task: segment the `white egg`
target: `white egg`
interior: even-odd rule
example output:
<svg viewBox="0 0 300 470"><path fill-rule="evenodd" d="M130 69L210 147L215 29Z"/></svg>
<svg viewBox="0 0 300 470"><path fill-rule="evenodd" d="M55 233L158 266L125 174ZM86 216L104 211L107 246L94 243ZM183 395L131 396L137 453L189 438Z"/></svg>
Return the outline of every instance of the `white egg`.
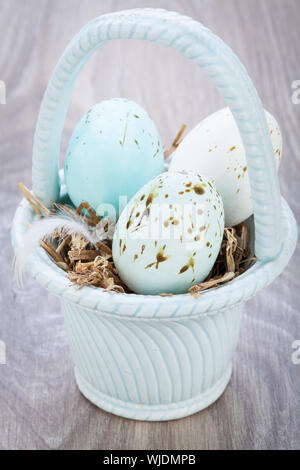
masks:
<svg viewBox="0 0 300 470"><path fill-rule="evenodd" d="M219 252L223 236L224 224L223 204L220 196L209 180L197 173L188 171L174 172L167 172L158 176L144 186L132 199L124 209L118 221L114 237L112 250L114 262L120 276L127 286L136 293L145 294L171 293L176 294L187 292L190 286L204 280L212 269Z"/></svg>
<svg viewBox="0 0 300 470"><path fill-rule="evenodd" d="M251 193L244 147L235 121L229 108L224 108L210 115L189 132L174 153L168 171L187 170L197 171L211 180L221 194L224 206L226 226L233 226L247 219L253 212ZM270 133L277 169L279 165L282 151L282 141L280 129L274 117L269 112L265 111Z"/></svg>

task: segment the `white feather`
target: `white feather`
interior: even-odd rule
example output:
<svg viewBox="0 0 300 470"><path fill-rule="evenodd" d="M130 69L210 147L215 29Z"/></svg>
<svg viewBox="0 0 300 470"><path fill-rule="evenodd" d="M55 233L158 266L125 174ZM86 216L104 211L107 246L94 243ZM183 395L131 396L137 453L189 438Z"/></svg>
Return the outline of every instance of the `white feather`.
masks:
<svg viewBox="0 0 300 470"><path fill-rule="evenodd" d="M90 227L85 221L82 216L78 215L74 210L66 210L60 207L57 207L58 210L56 214L37 221L29 228L23 237L22 244L16 249L14 264L14 276L18 285L22 285L23 276L26 266L27 260L33 251L38 245L40 240L50 235L57 229L64 229L65 236L71 235L73 233L80 233L93 245L102 240L111 239L113 235L115 224L111 223L107 218L103 219L94 227Z"/></svg>

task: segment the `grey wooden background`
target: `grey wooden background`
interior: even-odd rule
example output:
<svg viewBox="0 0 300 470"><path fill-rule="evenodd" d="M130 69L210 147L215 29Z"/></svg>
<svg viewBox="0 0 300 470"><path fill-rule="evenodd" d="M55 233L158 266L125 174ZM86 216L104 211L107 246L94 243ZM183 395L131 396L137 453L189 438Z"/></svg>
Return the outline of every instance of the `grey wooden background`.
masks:
<svg viewBox="0 0 300 470"><path fill-rule="evenodd" d="M231 382L223 396L210 408L186 419L163 423L145 423L126 420L102 412L86 400L76 388L65 330L57 299L49 295L29 278L21 290L13 284L11 269L10 225L15 208L20 198L16 185L19 180L31 186L31 154L34 129L43 92L58 59L68 42L87 21L106 12L141 6L165 8L189 15L202 22L225 40L239 56L247 68L267 109L278 118L284 138L283 162L280 171L281 188L299 221L300 213L299 181L300 171L300 105L293 104L291 83L300 78L300 0L84 0L0 0L0 79L5 81L7 88L7 105L0 105L0 156L1 160L0 211L0 281L1 285L0 336L7 348L7 365L0 365L0 449L287 449L300 448L300 366L292 363L292 342L300 337L300 312L299 249L285 271L273 284L247 303ZM71 132L80 116L94 103L108 97L123 96L134 100L146 108L156 121L164 142L168 145L184 121L190 127L223 104L213 86L198 68L177 53L151 44L124 41L108 44L92 58L79 79L73 94L63 137L62 156Z"/></svg>

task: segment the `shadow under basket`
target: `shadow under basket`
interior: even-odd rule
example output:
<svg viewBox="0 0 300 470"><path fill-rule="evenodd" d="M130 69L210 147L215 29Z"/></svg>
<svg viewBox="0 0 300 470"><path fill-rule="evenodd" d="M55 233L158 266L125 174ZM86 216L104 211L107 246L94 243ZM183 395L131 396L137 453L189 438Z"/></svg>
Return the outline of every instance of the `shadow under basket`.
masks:
<svg viewBox="0 0 300 470"><path fill-rule="evenodd" d="M106 411L131 419L158 421L175 419L190 415L212 404L222 393L230 380L233 355L237 344L244 302L278 276L291 258L297 242L297 227L292 212L280 193L269 134L263 110L255 89L244 68L228 46L197 22L172 12L152 9L138 9L105 15L90 22L71 42L58 63L43 99L35 136L33 156L33 192L48 207L51 200L58 201L62 192L57 164L59 152L61 132L72 89L80 70L94 51L109 40L122 38L148 40L176 49L198 64L213 80L235 117L245 148L252 193L255 225L251 229L258 261L243 274L223 286L205 291L196 299L189 294L167 297L103 292L102 288L72 286L63 270L56 266L42 248L38 247L31 256L26 267L28 271L40 284L60 298L75 368L75 376L79 389L92 402ZM23 199L16 212L12 229L12 241L15 249L22 245L23 236L27 229L26 222L33 222L34 214L27 201Z"/></svg>

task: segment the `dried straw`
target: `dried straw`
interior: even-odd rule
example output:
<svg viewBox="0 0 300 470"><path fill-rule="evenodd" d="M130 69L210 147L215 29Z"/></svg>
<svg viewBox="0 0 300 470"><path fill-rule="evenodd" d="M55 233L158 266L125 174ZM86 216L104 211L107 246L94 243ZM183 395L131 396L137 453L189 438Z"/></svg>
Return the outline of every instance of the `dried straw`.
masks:
<svg viewBox="0 0 300 470"><path fill-rule="evenodd" d="M249 236L248 229L245 222L234 227L228 227L224 229L223 239L218 257L214 265L212 270L207 278L204 282L194 285L188 291L197 298L199 296L201 291L212 288L229 281L246 271L253 263L257 258L254 256L250 257Z"/></svg>
<svg viewBox="0 0 300 470"><path fill-rule="evenodd" d="M164 158L167 159L176 149L179 145L182 140L182 137L185 131L187 126L184 123L174 140L170 148L164 152Z"/></svg>

